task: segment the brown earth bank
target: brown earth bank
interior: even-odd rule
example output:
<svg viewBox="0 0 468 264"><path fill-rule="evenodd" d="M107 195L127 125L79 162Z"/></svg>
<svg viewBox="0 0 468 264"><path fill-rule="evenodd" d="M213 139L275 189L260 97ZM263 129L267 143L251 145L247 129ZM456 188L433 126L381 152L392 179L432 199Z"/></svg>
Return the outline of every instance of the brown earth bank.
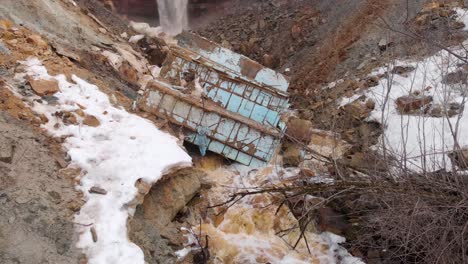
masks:
<svg viewBox="0 0 468 264"><path fill-rule="evenodd" d="M451 8L445 4L456 1L439 1L436 8L422 12L423 8L429 1L379 0L292 0L257 1L234 0L218 2L205 8L206 17L200 16L193 28L202 35L284 73L291 78L291 102L299 117L309 121L306 126L318 145L326 139L343 145L344 160L338 161L336 167L377 166L367 149L376 143L382 129L379 123L365 121L376 104L365 97L343 108L338 108L337 100L373 86L382 76L367 76L372 69L398 58L431 54L439 49L423 38L430 37L445 46L458 43L466 37L447 12ZM0 13L0 103L0 260L10 263L87 263L75 247L76 237L73 227L73 217L83 202L73 188L79 171L66 169L67 157L60 145L62 139L51 139L38 127L45 122L8 89L18 68L17 61L33 56L39 57L51 74L65 74L68 78L73 74L97 85L120 105L132 112L132 102L139 88L131 67L117 72L101 54L102 50L116 51L115 43L129 45L121 33L135 34L127 25L128 21L112 12L106 1L90 0L63 1L38 0L1 0ZM208 206L206 201L190 206L185 204L197 203L199 190L209 192L210 185L203 182L204 173L196 169L174 172L155 186L137 185L140 191L135 216L129 223L130 238L142 248L149 263L175 263L174 251L181 248L184 240L178 228L185 226L196 226L199 219L204 217L203 207ZM327 218L336 218L336 213L327 208L319 214L321 228L327 230ZM285 149L291 148L290 164L298 164L297 141L285 143ZM129 46L143 55L140 59L152 57L145 48L155 43L137 43ZM332 206L342 215L362 209L338 203ZM380 257L366 248L360 253L358 248L355 255L370 255L378 264ZM346 222L343 233L352 238L354 230ZM344 79L331 89L321 89L335 79ZM34 85L28 84L21 88L24 93L34 92ZM338 174L335 167L328 167L328 174ZM315 175L315 171L309 170L308 176ZM331 130L327 134L316 129ZM158 126L163 127L161 120L156 120Z"/></svg>

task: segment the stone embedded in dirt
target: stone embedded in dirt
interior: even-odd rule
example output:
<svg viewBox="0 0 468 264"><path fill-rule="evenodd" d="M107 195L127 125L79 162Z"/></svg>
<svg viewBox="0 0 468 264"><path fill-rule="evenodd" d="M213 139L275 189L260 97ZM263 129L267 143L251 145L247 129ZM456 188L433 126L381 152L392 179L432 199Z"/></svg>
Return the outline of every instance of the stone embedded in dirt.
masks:
<svg viewBox="0 0 468 264"><path fill-rule="evenodd" d="M83 204L77 201L73 200L67 203L67 208L72 211L74 212L78 212Z"/></svg>
<svg viewBox="0 0 468 264"><path fill-rule="evenodd" d="M388 47L393 43L391 42L390 42L386 39L384 38L380 40L378 44L379 50L382 52L386 51Z"/></svg>
<svg viewBox="0 0 468 264"><path fill-rule="evenodd" d="M263 65L268 68L275 68L279 66L280 62L278 58L276 56L268 54L265 54L263 57Z"/></svg>
<svg viewBox="0 0 468 264"><path fill-rule="evenodd" d="M100 124L100 122L95 116L91 115L86 115L86 116L83 121L83 124L89 126L94 127L98 127Z"/></svg>
<svg viewBox="0 0 468 264"><path fill-rule="evenodd" d="M290 144L286 149L283 154L283 166L287 167L289 166L294 167L298 167L299 165L304 159L305 152L301 146L293 144Z"/></svg>
<svg viewBox="0 0 468 264"><path fill-rule="evenodd" d="M374 87L378 85L379 83L379 78L376 76L371 76L367 77L364 81L364 86L367 88Z"/></svg>
<svg viewBox="0 0 468 264"><path fill-rule="evenodd" d="M432 96L418 96L410 95L408 96L403 96L397 99L396 102L396 107L400 114L411 114L423 110L423 108L430 104L433 100Z"/></svg>
<svg viewBox="0 0 468 264"><path fill-rule="evenodd" d="M365 104L368 109L370 110L374 110L376 105L375 101L372 99L368 99Z"/></svg>
<svg viewBox="0 0 468 264"><path fill-rule="evenodd" d="M137 83L138 81L138 72L131 64L126 61L125 60L119 68L119 73L122 78L127 81L131 83Z"/></svg>
<svg viewBox="0 0 468 264"><path fill-rule="evenodd" d="M415 70L415 67L411 66L396 66L392 69L392 73L394 74L403 75L409 72L411 72Z"/></svg>
<svg viewBox="0 0 468 264"><path fill-rule="evenodd" d="M27 41L28 43L32 44L38 48L42 49L46 49L48 46L47 42L43 40L41 36L36 34L31 34L33 35L28 36Z"/></svg>
<svg viewBox="0 0 468 264"><path fill-rule="evenodd" d="M10 139L0 136L0 162L11 164L13 159L14 153L14 148L15 150L13 143Z"/></svg>
<svg viewBox="0 0 468 264"><path fill-rule="evenodd" d="M463 70L459 70L454 72L449 73L443 77L442 82L442 83L447 84L467 84L468 82L468 72L467 72Z"/></svg>
<svg viewBox="0 0 468 264"><path fill-rule="evenodd" d="M426 113L428 116L435 117L445 117L445 116L449 117L453 117L462 113L464 109L463 105L459 103L451 103L446 106L445 106L441 104L432 104L426 109Z"/></svg>
<svg viewBox="0 0 468 264"><path fill-rule="evenodd" d="M102 195L106 195L107 193L108 192L104 189L97 186L94 186L89 189L89 193L99 194Z"/></svg>
<svg viewBox="0 0 468 264"><path fill-rule="evenodd" d="M370 117L369 116L373 109L370 109L366 103L359 101L361 100L357 100L355 101L342 107L345 112L346 113L355 119L360 120L362 120L368 117Z"/></svg>
<svg viewBox="0 0 468 264"><path fill-rule="evenodd" d="M289 120L287 127L287 132L286 132L288 136L305 144L309 143L311 139L313 129L312 126L312 122L308 120L305 120L297 118L293 118Z"/></svg>
<svg viewBox="0 0 468 264"><path fill-rule="evenodd" d="M42 80L44 79L38 80L33 79L35 78L29 77L28 80L29 84L34 92L38 95L41 96L45 96L54 94L60 91L57 80L51 79L53 80Z"/></svg>
<svg viewBox="0 0 468 264"><path fill-rule="evenodd" d="M302 31L301 27L298 25L293 25L291 29L291 35L293 39L299 39L297 38L301 37Z"/></svg>
<svg viewBox="0 0 468 264"><path fill-rule="evenodd" d="M448 153L448 157L451 159L452 163L459 167L459 168L464 170L468 169L468 148L464 148L464 149L459 150Z"/></svg>
<svg viewBox="0 0 468 264"><path fill-rule="evenodd" d="M316 152L323 156L328 157L334 160L340 159L352 146L342 139L340 133L334 133L330 131L320 130L314 129L312 135L310 144L308 146Z"/></svg>

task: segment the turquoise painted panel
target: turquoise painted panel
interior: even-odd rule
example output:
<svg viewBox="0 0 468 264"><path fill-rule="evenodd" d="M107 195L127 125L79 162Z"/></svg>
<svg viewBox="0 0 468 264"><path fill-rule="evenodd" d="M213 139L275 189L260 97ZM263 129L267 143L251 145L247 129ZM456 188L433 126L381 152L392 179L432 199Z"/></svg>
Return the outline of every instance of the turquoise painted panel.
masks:
<svg viewBox="0 0 468 264"><path fill-rule="evenodd" d="M221 89L218 89L215 101L221 103L221 105L225 108L227 105L231 96L231 93L225 91Z"/></svg>
<svg viewBox="0 0 468 264"><path fill-rule="evenodd" d="M222 153L224 156L232 160L236 160L237 157L239 153L239 151L228 146L225 146L225 147Z"/></svg>
<svg viewBox="0 0 468 264"><path fill-rule="evenodd" d="M254 88L250 97L250 101L255 102L260 93L260 91L259 90L255 88L255 90Z"/></svg>
<svg viewBox="0 0 468 264"><path fill-rule="evenodd" d="M209 146L208 149L209 150L216 153L221 154L222 154L223 148L224 150L225 145L221 143L216 141L212 141Z"/></svg>
<svg viewBox="0 0 468 264"><path fill-rule="evenodd" d="M241 115L249 118L253 110L254 104L254 103L246 99L243 99L241 103L241 105L239 109L238 113L241 114Z"/></svg>
<svg viewBox="0 0 468 264"><path fill-rule="evenodd" d="M266 116L268 112L268 108L265 107L260 105L256 104L253 109L253 111L251 115L251 119L252 119L260 123L263 123Z"/></svg>
<svg viewBox="0 0 468 264"><path fill-rule="evenodd" d="M246 86L243 84L236 84L235 86L234 84L233 92L239 95L243 95Z"/></svg>
<svg viewBox="0 0 468 264"><path fill-rule="evenodd" d="M238 111L242 101L242 98L234 94L231 97L227 106L227 110L232 112L236 112Z"/></svg>
<svg viewBox="0 0 468 264"><path fill-rule="evenodd" d="M264 123L265 125L272 126L274 127L277 122L279 118L279 116L278 112L271 110L269 110L266 116Z"/></svg>

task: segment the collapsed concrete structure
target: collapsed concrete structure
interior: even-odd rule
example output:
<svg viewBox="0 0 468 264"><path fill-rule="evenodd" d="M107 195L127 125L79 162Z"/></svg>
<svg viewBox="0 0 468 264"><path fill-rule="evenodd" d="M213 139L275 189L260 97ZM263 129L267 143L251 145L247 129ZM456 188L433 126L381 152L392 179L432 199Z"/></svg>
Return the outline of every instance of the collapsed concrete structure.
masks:
<svg viewBox="0 0 468 264"><path fill-rule="evenodd" d="M246 165L259 166L269 162L273 157L280 143L281 138L286 128L286 124L281 120L281 116L289 106L287 89L289 85L288 81L283 75L265 67L250 59L194 34L185 32L176 37L178 44L170 46L170 52L165 61L161 70L160 80L152 83L139 101L140 108L167 120L171 123L182 128L185 136L185 140L198 146L202 154L209 150ZM181 84L181 80L185 80L188 75L192 75L192 79L187 80L204 89L197 96L189 92L186 83Z"/></svg>

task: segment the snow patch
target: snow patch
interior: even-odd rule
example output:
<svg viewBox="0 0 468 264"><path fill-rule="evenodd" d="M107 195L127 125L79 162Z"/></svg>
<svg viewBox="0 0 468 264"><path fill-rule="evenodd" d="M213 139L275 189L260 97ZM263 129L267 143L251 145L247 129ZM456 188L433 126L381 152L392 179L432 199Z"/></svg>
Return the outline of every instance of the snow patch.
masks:
<svg viewBox="0 0 468 264"><path fill-rule="evenodd" d="M126 226L128 217L134 213L134 209L130 204L137 194L136 181L140 180L153 184L163 175L165 170L174 166L191 166L191 158L177 144L177 139L160 131L149 121L122 109L112 106L107 95L101 92L98 87L72 75L73 83L68 81L64 75L50 76L45 68L38 59L30 59L21 63L26 66L26 74L36 79L54 79L59 82L60 92L53 95L59 99L56 105L34 102L33 111L46 115L49 120L43 127L54 137L67 137L63 145L71 158L70 166L82 168L83 173L80 185L76 188L83 192L86 202L75 218L79 235L78 247L84 250L90 264L127 263L145 263L142 250L128 239ZM74 125L66 125L58 118L53 115L56 111L81 111L88 115L95 116L101 124L97 127L82 125L82 118L77 117L80 124ZM88 193L94 185L107 191L105 195ZM95 229L98 240L94 242L90 230L91 226Z"/></svg>

